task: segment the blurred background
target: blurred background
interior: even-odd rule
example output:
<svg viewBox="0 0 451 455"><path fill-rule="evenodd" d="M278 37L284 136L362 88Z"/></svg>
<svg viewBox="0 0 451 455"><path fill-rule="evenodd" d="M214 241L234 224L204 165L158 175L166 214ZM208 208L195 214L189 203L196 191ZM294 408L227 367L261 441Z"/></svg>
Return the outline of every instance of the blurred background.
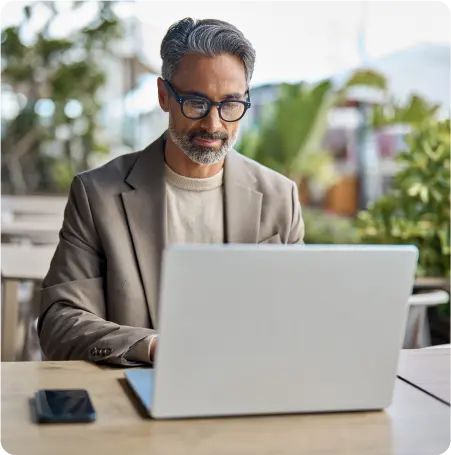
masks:
<svg viewBox="0 0 451 455"><path fill-rule="evenodd" d="M450 232L450 11L441 1L383 2L376 1L330 2L212 1L208 2L168 1L105 2L83 1L13 1L3 7L1 17L1 86L2 252L2 283L9 296L19 292L19 319L34 319L33 308L20 303L30 299L48 264L56 242L69 186L75 173L100 165L118 155L141 149L158 137L167 127L167 115L159 109L156 82L161 66L159 47L169 25L186 16L227 20L241 29L257 49L257 61L250 94L253 105L241 122L237 150L298 182L306 230L305 243L330 243L415 244L421 249L414 294L427 294L430 300L412 309L412 345L449 342L449 301L436 291L449 291ZM15 324L17 311L10 310L9 317L8 327ZM18 347L18 333L12 329L13 351ZM23 327L23 337L33 330L28 320Z"/></svg>

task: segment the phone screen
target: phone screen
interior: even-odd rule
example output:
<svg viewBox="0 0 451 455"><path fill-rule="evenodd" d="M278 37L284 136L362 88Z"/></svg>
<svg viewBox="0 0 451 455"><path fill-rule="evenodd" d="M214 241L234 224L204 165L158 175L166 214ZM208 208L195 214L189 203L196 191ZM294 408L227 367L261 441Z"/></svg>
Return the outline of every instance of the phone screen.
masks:
<svg viewBox="0 0 451 455"><path fill-rule="evenodd" d="M87 391L80 389L73 389L71 390L41 390L36 393L36 409L39 422L86 422L95 420L95 412Z"/></svg>

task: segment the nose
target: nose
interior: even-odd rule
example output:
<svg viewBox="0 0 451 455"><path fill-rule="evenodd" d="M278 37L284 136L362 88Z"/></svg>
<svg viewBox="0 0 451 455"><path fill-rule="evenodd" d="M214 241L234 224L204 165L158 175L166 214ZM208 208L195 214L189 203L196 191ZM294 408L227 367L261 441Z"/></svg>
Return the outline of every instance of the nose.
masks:
<svg viewBox="0 0 451 455"><path fill-rule="evenodd" d="M201 124L203 128L207 131L213 132L222 130L222 121L219 115L219 112L218 107L213 105L210 111L207 116L203 119L202 120Z"/></svg>

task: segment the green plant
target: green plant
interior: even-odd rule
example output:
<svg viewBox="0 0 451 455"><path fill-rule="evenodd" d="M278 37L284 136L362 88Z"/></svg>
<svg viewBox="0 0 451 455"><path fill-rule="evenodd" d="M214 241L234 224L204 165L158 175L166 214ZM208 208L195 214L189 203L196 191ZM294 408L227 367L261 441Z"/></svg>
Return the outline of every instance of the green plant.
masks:
<svg viewBox="0 0 451 455"><path fill-rule="evenodd" d="M352 219L325 212L322 210L308 207L304 207L302 211L303 219L305 226L305 236L304 240L306 244L355 244L359 243L359 239L354 221Z"/></svg>
<svg viewBox="0 0 451 455"><path fill-rule="evenodd" d="M343 103L348 95L348 90L356 86L374 87L379 90L386 90L386 82L384 76L372 70L361 69L353 73L344 85L335 88L329 79L312 85L305 82L298 84L281 84L277 101L272 106L267 106L266 113L258 128L245 132L237 147L238 151L251 158L287 176L298 183L305 181L316 184L323 192L335 184L338 179L334 165L334 158L323 148L323 139L328 126L328 116L332 108Z"/></svg>
<svg viewBox="0 0 451 455"><path fill-rule="evenodd" d="M279 88L279 96L274 105L268 107L266 115L258 129L247 131L243 136L237 148L243 154L285 175L300 184L303 180L317 183L320 187L325 189L334 184L336 177L333 158L323 150L322 142L327 124L327 115L333 102L332 86L330 81L325 81L311 87L307 83L295 84L282 84Z"/></svg>
<svg viewBox="0 0 451 455"><path fill-rule="evenodd" d="M430 104L424 99L417 95L412 95L404 104L397 102L394 100L389 100L385 103L374 106L372 110L372 119L371 123L374 128L380 128L388 125L405 124L413 125L414 126L435 117L440 105Z"/></svg>
<svg viewBox="0 0 451 455"><path fill-rule="evenodd" d="M387 89L387 81L384 75L372 69L364 68L357 70L351 74L348 80L339 91L341 95L346 97L347 91L350 87L360 86L361 87L371 87L376 88L385 92Z"/></svg>
<svg viewBox="0 0 451 455"><path fill-rule="evenodd" d="M22 23L2 29L2 96L7 92L20 106L17 113L2 119L2 189L14 193L24 193L34 191L66 191L74 174L89 167L89 158L96 154L102 154L104 150L98 136L97 119L101 108L99 95L107 76L102 68L104 58L123 31L113 9L114 2L98 2L96 15L84 27L76 29L64 38L56 38L50 32L52 25L59 15L57 2L37 1L25 6ZM33 29L35 23L45 21L32 40L24 40L24 33ZM86 1L69 2L73 9L85 7ZM39 113L43 102L50 106L45 114ZM71 105L76 107L77 113L71 114ZM55 137L59 138L59 147L55 147Z"/></svg>
<svg viewBox="0 0 451 455"><path fill-rule="evenodd" d="M427 120L417 126L407 137L408 151L399 153L396 160L403 166L396 176L392 191L382 197L366 210L359 213L357 219L358 235L364 243L379 244L415 244L419 249L419 261L417 271L417 276L450 277L450 121Z"/></svg>
<svg viewBox="0 0 451 455"><path fill-rule="evenodd" d="M258 129L246 132L237 147L240 152L300 183L301 179L312 178L327 186L334 183L333 159L322 150L322 140L327 124L327 115L334 100L331 81L325 81L311 87L307 83L295 84L282 84L279 88L279 96L275 104L271 106Z"/></svg>

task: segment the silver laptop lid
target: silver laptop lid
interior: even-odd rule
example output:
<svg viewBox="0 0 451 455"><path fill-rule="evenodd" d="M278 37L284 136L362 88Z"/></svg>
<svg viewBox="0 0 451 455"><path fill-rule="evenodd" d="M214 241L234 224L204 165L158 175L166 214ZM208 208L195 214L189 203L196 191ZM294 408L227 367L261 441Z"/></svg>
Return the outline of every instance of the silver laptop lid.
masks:
<svg viewBox="0 0 451 455"><path fill-rule="evenodd" d="M389 406L394 385L398 355L404 335L407 312L407 301L412 288L418 253L414 246L367 246L185 245L171 247L165 251L162 274L159 325L160 338L157 349L157 363L152 414L156 417L179 417L373 409Z"/></svg>

